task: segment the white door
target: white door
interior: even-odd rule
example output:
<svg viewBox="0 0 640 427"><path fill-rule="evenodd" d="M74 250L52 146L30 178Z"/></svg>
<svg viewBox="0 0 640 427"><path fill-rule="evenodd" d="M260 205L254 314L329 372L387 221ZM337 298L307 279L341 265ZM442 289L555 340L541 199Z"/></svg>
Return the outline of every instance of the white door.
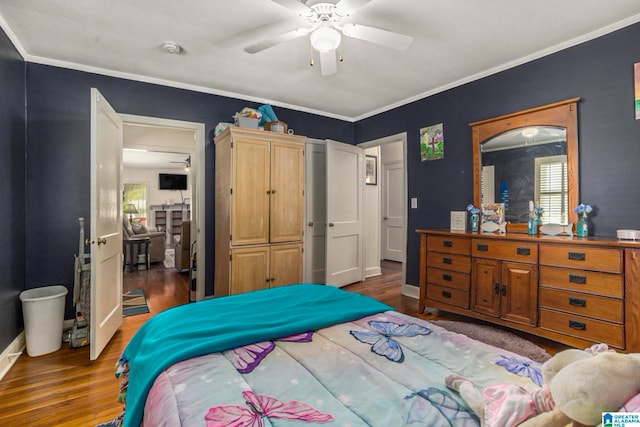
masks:
<svg viewBox="0 0 640 427"><path fill-rule="evenodd" d="M121 119L96 88L91 88L91 95L91 273L90 348L90 359L95 361L122 323L122 198L120 185L123 125Z"/></svg>
<svg viewBox="0 0 640 427"><path fill-rule="evenodd" d="M327 140L326 168L327 196L327 227L326 250L326 283L339 287L363 280L363 238L362 234L363 220L364 168L364 157L362 148L342 143Z"/></svg>
<svg viewBox="0 0 640 427"><path fill-rule="evenodd" d="M403 161L396 161L385 163L383 158L382 172L383 180L382 197L383 201L382 206L382 231L383 259L400 262L404 261L405 238L403 225L404 221L404 181Z"/></svg>
<svg viewBox="0 0 640 427"><path fill-rule="evenodd" d="M326 146L324 141L317 141L308 140L305 146L305 224L304 247L304 283L325 283L325 260L326 218Z"/></svg>

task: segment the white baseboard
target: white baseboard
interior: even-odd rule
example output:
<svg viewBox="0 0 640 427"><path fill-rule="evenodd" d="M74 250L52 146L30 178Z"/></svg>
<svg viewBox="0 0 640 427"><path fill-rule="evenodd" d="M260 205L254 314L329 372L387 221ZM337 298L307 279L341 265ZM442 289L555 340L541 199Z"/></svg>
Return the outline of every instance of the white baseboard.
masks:
<svg viewBox="0 0 640 427"><path fill-rule="evenodd" d="M0 355L0 381L9 370L14 364L25 349L26 345L25 335L23 330L14 340Z"/></svg>
<svg viewBox="0 0 640 427"><path fill-rule="evenodd" d="M381 267L377 266L379 267L374 267L365 269L365 278L367 278L382 275L382 271Z"/></svg>
<svg viewBox="0 0 640 427"><path fill-rule="evenodd" d="M419 295L420 289L418 286L414 286L406 284L403 284L401 288L401 294L415 299L419 299Z"/></svg>

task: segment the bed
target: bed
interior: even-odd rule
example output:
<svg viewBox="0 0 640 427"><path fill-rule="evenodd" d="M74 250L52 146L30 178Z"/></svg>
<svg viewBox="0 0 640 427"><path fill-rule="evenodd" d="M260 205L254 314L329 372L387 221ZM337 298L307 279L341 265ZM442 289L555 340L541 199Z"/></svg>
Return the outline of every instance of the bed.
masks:
<svg viewBox="0 0 640 427"><path fill-rule="evenodd" d="M117 422L125 426L264 426L308 426L316 425L393 427L398 426L480 426L477 417L468 410L456 392L449 390L444 383L445 376L452 373L463 375L480 387L492 383L508 381L527 387L539 387L539 364L521 356L470 339L423 320L396 312L390 307L370 298L328 286L303 284L202 301L162 312L147 321L134 336L123 353L118 372L122 379L123 414Z"/></svg>

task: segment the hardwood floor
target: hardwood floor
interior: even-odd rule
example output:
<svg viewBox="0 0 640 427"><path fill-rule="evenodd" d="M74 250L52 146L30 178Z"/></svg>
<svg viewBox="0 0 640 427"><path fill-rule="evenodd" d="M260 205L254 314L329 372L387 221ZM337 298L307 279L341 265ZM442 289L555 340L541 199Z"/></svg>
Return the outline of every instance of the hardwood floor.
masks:
<svg viewBox="0 0 640 427"><path fill-rule="evenodd" d="M70 427L91 426L114 419L122 409L116 399L119 391L119 380L114 377L114 368L117 360L127 343L140 326L153 315L168 308L186 303L188 299L188 274L176 273L174 269L164 269L162 264L156 264L148 271L124 273L124 291L143 287L151 313L125 317L122 326L107 346L99 359L93 362L89 361L89 348L69 349L65 343L60 351L31 359L25 352L0 382L0 426L66 426ZM461 319L458 315L434 314L418 315L418 301L400 294L401 264L383 261L382 267L383 275L342 288L374 297L402 312L429 320L442 319ZM550 342L536 341L552 353L565 347Z"/></svg>

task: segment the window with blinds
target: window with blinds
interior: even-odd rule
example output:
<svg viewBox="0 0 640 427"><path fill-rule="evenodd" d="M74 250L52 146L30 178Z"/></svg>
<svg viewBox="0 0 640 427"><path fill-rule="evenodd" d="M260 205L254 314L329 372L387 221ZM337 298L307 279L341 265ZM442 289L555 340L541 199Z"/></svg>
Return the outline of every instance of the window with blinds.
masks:
<svg viewBox="0 0 640 427"><path fill-rule="evenodd" d="M123 207L129 204L133 204L139 213L133 215L134 218L140 218L144 222L146 221L147 213L147 183L140 183L132 182L123 184Z"/></svg>
<svg viewBox="0 0 640 427"><path fill-rule="evenodd" d="M535 159L535 185L536 183L535 193L536 205L544 209L542 220L543 223L567 224L568 220L568 203L567 162L566 155L559 155L557 156L540 157Z"/></svg>

